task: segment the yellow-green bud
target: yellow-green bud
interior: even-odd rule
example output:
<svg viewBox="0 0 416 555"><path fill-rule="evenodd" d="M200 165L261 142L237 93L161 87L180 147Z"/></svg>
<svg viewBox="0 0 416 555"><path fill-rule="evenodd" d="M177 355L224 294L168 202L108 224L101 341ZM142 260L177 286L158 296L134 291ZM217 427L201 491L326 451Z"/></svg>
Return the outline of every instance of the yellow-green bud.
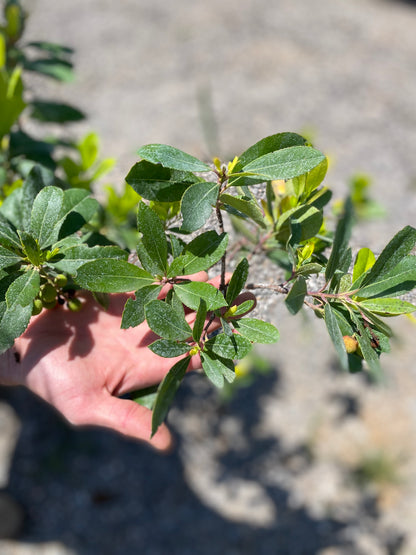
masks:
<svg viewBox="0 0 416 555"><path fill-rule="evenodd" d="M82 307L82 303L80 299L76 298L73 298L68 300L67 305L70 311L76 312L80 311Z"/></svg>
<svg viewBox="0 0 416 555"><path fill-rule="evenodd" d="M48 301L42 300L42 304L44 308L49 309L54 309L57 303L57 299L55 298L54 300L50 301Z"/></svg>
<svg viewBox="0 0 416 555"><path fill-rule="evenodd" d="M56 294L57 294L56 290L51 284L47 283L41 289L40 293L40 297L44 302L49 303L56 300Z"/></svg>
<svg viewBox="0 0 416 555"><path fill-rule="evenodd" d="M195 345L189 352L189 355L192 356L196 355L200 351L199 347Z"/></svg>
<svg viewBox="0 0 416 555"><path fill-rule="evenodd" d="M43 304L41 299L37 298L33 301L32 316L38 315L42 310L43 308Z"/></svg>
<svg viewBox="0 0 416 555"><path fill-rule="evenodd" d="M63 287L66 285L67 285L68 280L66 276L63 274L59 274L55 277L54 282L58 287Z"/></svg>
<svg viewBox="0 0 416 555"><path fill-rule="evenodd" d="M237 310L237 305L232 305L224 314L224 318L228 318L233 316Z"/></svg>

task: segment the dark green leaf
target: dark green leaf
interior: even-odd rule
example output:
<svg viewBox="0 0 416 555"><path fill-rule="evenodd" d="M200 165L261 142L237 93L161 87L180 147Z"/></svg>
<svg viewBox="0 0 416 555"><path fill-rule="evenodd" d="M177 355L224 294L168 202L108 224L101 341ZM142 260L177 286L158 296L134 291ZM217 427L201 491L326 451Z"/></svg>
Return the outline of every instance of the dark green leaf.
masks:
<svg viewBox="0 0 416 555"><path fill-rule="evenodd" d="M384 249L361 284L362 287L374 282L387 274L405 257L411 252L416 242L416 229L410 226L407 226L397 233Z"/></svg>
<svg viewBox="0 0 416 555"><path fill-rule="evenodd" d="M156 275L164 275L167 270L167 261L168 247L163 224L158 216L151 208L141 201L139 207L137 220L138 226L138 230L142 233L141 244L144 248L148 256L152 263L152 273ZM139 249L138 254L140 255Z"/></svg>
<svg viewBox="0 0 416 555"><path fill-rule="evenodd" d="M104 259L113 259L122 261L126 261L128 257L128 253L116 246L101 246L89 247L83 244L73 246L61 247L60 252L65 257L56 262L51 263L56 269L62 272L65 272L71 275L75 275L80 267L86 263L93 260L99 262Z"/></svg>
<svg viewBox="0 0 416 555"><path fill-rule="evenodd" d="M191 357L187 356L176 363L169 371L160 385L158 389L156 401L153 409L152 424L152 437L155 433L164 420L167 414L174 397L179 386L186 373Z"/></svg>
<svg viewBox="0 0 416 555"><path fill-rule="evenodd" d="M150 387L135 391L130 394L133 401L151 410L153 409L156 400L157 394L158 385L150 386Z"/></svg>
<svg viewBox="0 0 416 555"><path fill-rule="evenodd" d="M299 276L294 283L290 291L285 299L285 303L288 309L291 314L296 314L302 308L303 304L307 291L306 281L303 276Z"/></svg>
<svg viewBox="0 0 416 555"><path fill-rule="evenodd" d="M32 118L42 122L63 123L80 121L85 119L85 114L78 109L70 105L66 104L49 101L34 100L30 104L32 110L30 115Z"/></svg>
<svg viewBox="0 0 416 555"><path fill-rule="evenodd" d="M123 260L111 259L98 259L86 263L78 268L75 282L83 288L93 291L112 293L117 293L135 291L146 285L152 284L154 280L153 276L141 269Z"/></svg>
<svg viewBox="0 0 416 555"><path fill-rule="evenodd" d="M416 286L416 256L409 255L404 258L389 272L378 278L373 282L359 290L356 296L360 298L383 297L394 297L402 295L413 290Z"/></svg>
<svg viewBox="0 0 416 555"><path fill-rule="evenodd" d="M192 185L186 190L182 198L181 209L183 220L181 230L187 232L192 232L202 227L211 214L213 208L217 201L219 187L216 183L204 182L200 182Z"/></svg>
<svg viewBox="0 0 416 555"><path fill-rule="evenodd" d="M332 278L346 254L350 238L353 221L353 206L350 198L347 199L344 205L344 213L340 219L337 226L331 253L326 269L325 277L328 282Z"/></svg>
<svg viewBox="0 0 416 555"><path fill-rule="evenodd" d="M201 353L201 359L202 367L206 375L213 384L218 388L222 388L224 384L224 368L228 371L230 370L218 359L206 352Z"/></svg>
<svg viewBox="0 0 416 555"><path fill-rule="evenodd" d="M24 253L33 265L38 266L41 264L41 251L38 243L32 235L23 231L17 231L21 242L21 247Z"/></svg>
<svg viewBox="0 0 416 555"><path fill-rule="evenodd" d="M239 294L243 288L246 282L248 276L249 270L249 264L246 258L243 258L239 263L235 269L229 283L227 287L226 298L227 304L230 305L236 298Z"/></svg>
<svg viewBox="0 0 416 555"><path fill-rule="evenodd" d="M51 186L42 189L37 196L34 201L31 214L30 229L38 241L41 248L49 246L55 239L54 228L58 222L63 202L63 191L57 187Z"/></svg>
<svg viewBox="0 0 416 555"><path fill-rule="evenodd" d="M258 205L255 201L242 199L228 194L222 194L219 200L226 205L228 205L234 208L243 214L247 216L261 227L266 229L263 213Z"/></svg>
<svg viewBox="0 0 416 555"><path fill-rule="evenodd" d="M126 182L142 197L147 200L166 202L173 202L180 201L186 189L193 183L200 181L200 179L190 172L184 172L163 167L159 164L153 164L143 160L133 166L126 178Z"/></svg>
<svg viewBox="0 0 416 555"><path fill-rule="evenodd" d="M94 199L90 197L89 192L78 188L73 188L64 191L64 197L59 219L55 227L55 235L59 233L59 238L65 237L78 231L86 223L90 221L99 208L99 203Z"/></svg>
<svg viewBox="0 0 416 555"><path fill-rule="evenodd" d="M296 229L297 231L296 236L292 244L298 243L313 237L318 233L323 221L323 217L322 212L313 206L305 205L291 209L281 215L276 226L276 236L279 241L287 241L292 234L292 237Z"/></svg>
<svg viewBox="0 0 416 555"><path fill-rule="evenodd" d="M199 282L196 281L187 283L174 285L174 291L184 305L193 310L197 310L200 303L200 299L202 299L206 302L208 310L215 310L227 305L227 304L221 292L211 284L204 282Z"/></svg>
<svg viewBox="0 0 416 555"><path fill-rule="evenodd" d="M24 333L29 323L32 313L32 304L29 304L23 307L19 304L15 304L12 309L8 309L5 302L0 304L0 330L0 354L10 348L13 344L15 339Z"/></svg>
<svg viewBox="0 0 416 555"><path fill-rule="evenodd" d="M0 269L15 265L16 264L22 262L22 257L17 254L1 246L0 247Z"/></svg>
<svg viewBox="0 0 416 555"><path fill-rule="evenodd" d="M177 313L178 312L167 303L159 300L153 300L148 303L145 308L146 320L151 330L161 337L165 339L184 341L192 337L192 331L184 316Z"/></svg>
<svg viewBox="0 0 416 555"><path fill-rule="evenodd" d="M193 327L192 333L193 339L197 342L199 342L205 325L205 321L207 314L207 306L205 301L201 297L195 320Z"/></svg>
<svg viewBox="0 0 416 555"><path fill-rule="evenodd" d="M164 339L160 339L149 345L149 349L155 354L162 357L167 358L173 358L182 355L186 353L191 349L191 345L184 343L177 342L172 340Z"/></svg>
<svg viewBox="0 0 416 555"><path fill-rule="evenodd" d="M162 287L159 285L147 285L135 292L135 299L129 298L125 305L122 316L121 328L126 329L130 327L135 327L141 324L145 319L145 307L149 301L157 299Z"/></svg>
<svg viewBox="0 0 416 555"><path fill-rule="evenodd" d="M239 333L250 341L253 342L265 344L274 343L278 341L279 337L279 333L275 326L267 322L253 318L242 318L233 322Z"/></svg>
<svg viewBox="0 0 416 555"><path fill-rule="evenodd" d="M310 147L302 146L294 146L263 155L249 163L242 168L243 172L261 177L265 181L270 180L289 179L304 174L312 169L322 162L326 158L321 152Z"/></svg>
<svg viewBox="0 0 416 555"><path fill-rule="evenodd" d="M35 48L45 52L53 54L56 56L67 58L66 57L74 53L74 50L70 47L59 44L46 41L32 41L27 44L27 46Z"/></svg>
<svg viewBox="0 0 416 555"><path fill-rule="evenodd" d="M21 247L18 235L17 234L13 225L0 213L0 244L5 248L13 250L20 249Z"/></svg>
<svg viewBox="0 0 416 555"><path fill-rule="evenodd" d="M145 160L155 164L159 163L164 167L177 170L195 172L201 172L212 171L210 167L196 158L180 150L168 145L160 144L150 144L140 148L138 151L139 156Z"/></svg>
<svg viewBox="0 0 416 555"><path fill-rule="evenodd" d="M240 335L234 333L232 337L223 334L219 334L205 342L205 348L206 350L226 359L240 359L245 357L252 349L252 345L250 341Z"/></svg>
<svg viewBox="0 0 416 555"><path fill-rule="evenodd" d="M38 270L33 268L24 273L12 282L6 293L6 301L8 309L13 309L16 304L24 307L32 303L32 302L39 292L40 288L40 278Z"/></svg>
<svg viewBox="0 0 416 555"><path fill-rule="evenodd" d="M325 322L329 335L338 355L341 365L344 370L348 370L349 366L348 361L348 357L345 346L342 333L336 316L336 309L331 307L331 306L328 302L325 306L324 312Z"/></svg>
<svg viewBox="0 0 416 555"><path fill-rule="evenodd" d="M369 368L372 373L374 378L378 380L381 378L381 369L377 352L372 347L370 339L359 315L354 312L353 311L352 316L354 321L357 327L359 333L356 336L358 342L364 359L367 363Z"/></svg>
<svg viewBox="0 0 416 555"><path fill-rule="evenodd" d="M220 235L212 230L198 236L188 244L184 249L183 254L174 260L169 268L168 277L173 277L181 275L190 275L198 272L207 270L220 260L226 250L228 243L228 236L225 232Z"/></svg>
<svg viewBox="0 0 416 555"><path fill-rule="evenodd" d="M17 229L21 229L24 227L23 222L23 211L22 188L15 189L9 196L8 195L0 206L0 213Z"/></svg>

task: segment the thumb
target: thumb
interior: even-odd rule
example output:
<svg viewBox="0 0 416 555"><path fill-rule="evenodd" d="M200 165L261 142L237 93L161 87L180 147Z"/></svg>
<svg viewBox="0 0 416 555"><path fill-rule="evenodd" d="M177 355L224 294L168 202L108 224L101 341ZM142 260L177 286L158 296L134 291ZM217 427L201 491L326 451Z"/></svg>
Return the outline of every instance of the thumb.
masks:
<svg viewBox="0 0 416 555"><path fill-rule="evenodd" d="M172 438L168 429L165 425L161 425L155 434L151 439L152 417L152 412L148 409L131 400L117 398L108 394L95 405L94 413L85 424L91 424L110 428L122 434L132 438L145 441L158 450L168 450L172 444Z"/></svg>

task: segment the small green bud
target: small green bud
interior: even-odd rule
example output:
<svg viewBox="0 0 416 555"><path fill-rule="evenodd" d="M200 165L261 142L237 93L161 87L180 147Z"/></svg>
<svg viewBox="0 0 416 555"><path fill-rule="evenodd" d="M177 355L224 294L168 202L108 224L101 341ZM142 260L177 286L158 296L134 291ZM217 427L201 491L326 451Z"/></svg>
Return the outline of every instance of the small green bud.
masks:
<svg viewBox="0 0 416 555"><path fill-rule="evenodd" d="M32 316L38 315L42 310L43 308L43 304L41 299L37 298L33 301Z"/></svg>
<svg viewBox="0 0 416 555"><path fill-rule="evenodd" d="M54 283L59 287L63 287L67 285L68 279L64 274L58 274L54 279Z"/></svg>
<svg viewBox="0 0 416 555"><path fill-rule="evenodd" d="M43 301L47 303L51 303L52 301L56 301L56 296L57 294L56 289L50 284L48 283L41 288L40 297Z"/></svg>
<svg viewBox="0 0 416 555"><path fill-rule="evenodd" d="M195 345L189 352L189 355L192 356L193 356L199 353L200 349L199 346Z"/></svg>
<svg viewBox="0 0 416 555"><path fill-rule="evenodd" d="M83 305L82 301L80 299L76 298L73 298L68 300L67 305L70 311L76 312L80 311Z"/></svg>

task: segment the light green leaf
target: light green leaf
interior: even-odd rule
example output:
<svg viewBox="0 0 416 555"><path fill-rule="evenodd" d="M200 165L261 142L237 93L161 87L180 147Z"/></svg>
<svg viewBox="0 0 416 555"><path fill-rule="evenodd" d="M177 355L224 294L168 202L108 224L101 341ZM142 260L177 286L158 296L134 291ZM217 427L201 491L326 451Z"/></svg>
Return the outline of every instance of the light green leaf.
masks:
<svg viewBox="0 0 416 555"><path fill-rule="evenodd" d="M219 184L208 182L200 182L192 185L186 190L182 198L181 209L183 220L181 231L192 232L202 227L211 214L213 208L217 201L219 188Z"/></svg>
<svg viewBox="0 0 416 555"><path fill-rule="evenodd" d="M21 245L17 234L13 225L0 213L0 243L2 247L13 250L21 250Z"/></svg>
<svg viewBox="0 0 416 555"><path fill-rule="evenodd" d="M145 306L152 300L157 299L162 287L159 285L154 284L145 286L135 292L135 299L129 298L125 305L122 316L121 328L126 329L130 327L135 327L141 324L145 319Z"/></svg>
<svg viewBox="0 0 416 555"><path fill-rule="evenodd" d="M302 265L300 268L296 269L297 274L305 276L312 274L315 274L320 273L321 269L322 271L322 267L320 264L316 263L310 263Z"/></svg>
<svg viewBox="0 0 416 555"><path fill-rule="evenodd" d="M345 346L342 333L336 315L336 309L331 307L331 306L328 302L325 306L324 313L325 322L329 335L338 355L341 365L344 370L348 370L349 366L348 361L348 357Z"/></svg>
<svg viewBox="0 0 416 555"><path fill-rule="evenodd" d="M160 144L150 144L140 148L137 152L141 158L155 164L159 163L164 167L177 170L195 172L200 172L213 171L210 167L196 158L180 150L168 145Z"/></svg>
<svg viewBox="0 0 416 555"><path fill-rule="evenodd" d="M62 238L78 231L86 223L90 221L99 208L99 203L89 195L88 191L78 188L73 188L64 191L63 201L59 219L55 227L55 236Z"/></svg>
<svg viewBox="0 0 416 555"><path fill-rule="evenodd" d="M359 278L373 266L375 262L375 257L373 253L369 248L363 248L358 251L355 261L353 269L353 283Z"/></svg>
<svg viewBox="0 0 416 555"><path fill-rule="evenodd" d="M191 357L187 356L176 363L169 371L160 385L158 389L156 400L153 410L152 423L152 436L155 434L158 428L162 423L167 415L168 411L179 386L186 373Z"/></svg>
<svg viewBox="0 0 416 555"><path fill-rule="evenodd" d="M166 339L159 339L149 345L149 349L155 354L162 357L167 358L174 358L182 355L188 352L192 347L188 344Z"/></svg>
<svg viewBox="0 0 416 555"><path fill-rule="evenodd" d="M233 334L231 337L224 334L219 334L205 342L205 350L206 350L226 359L240 359L245 357L252 349L252 345L249 340L237 334Z"/></svg>
<svg viewBox="0 0 416 555"><path fill-rule="evenodd" d="M261 227L265 229L266 225L264 219L263 213L257 203L254 201L241 198L224 193L221 195L219 200L226 205L228 205L234 208L243 214L247 216Z"/></svg>
<svg viewBox="0 0 416 555"><path fill-rule="evenodd" d="M156 400L157 394L158 385L150 386L150 387L135 391L130 394L133 401L149 409L149 410L153 410L154 405Z"/></svg>
<svg viewBox="0 0 416 555"><path fill-rule="evenodd" d="M22 219L23 229L26 231L30 231L30 227L31 213L36 196L38 195L43 188L56 185L56 180L52 170L37 164L36 163L30 171L22 186Z"/></svg>
<svg viewBox="0 0 416 555"><path fill-rule="evenodd" d="M24 307L32 303L32 302L39 292L40 288L40 278L38 270L33 268L24 273L12 282L6 293L6 301L8 309L13 309L17 304Z"/></svg>
<svg viewBox="0 0 416 555"><path fill-rule="evenodd" d="M181 256L173 260L168 271L168 277L173 277L183 275L190 275L198 272L207 270L220 260L226 250L228 243L228 235L225 233L218 235L215 231L211 230L200 235L186 245Z"/></svg>
<svg viewBox="0 0 416 555"><path fill-rule="evenodd" d="M141 201L139 205L137 221L139 233L142 233L141 244L145 250L151 262L152 273L155 275L164 275L167 270L167 263L168 247L164 227L159 217L151 208ZM140 253L138 248L139 259ZM149 272L151 269L147 268Z"/></svg>
<svg viewBox="0 0 416 555"><path fill-rule="evenodd" d="M360 305L364 306L366 309L382 316L396 316L402 314L411 313L416 311L416 306L406 301L400 299L394 298L376 298L374 299L369 299L361 301Z"/></svg>
<svg viewBox="0 0 416 555"><path fill-rule="evenodd" d="M303 276L299 276L294 283L291 289L285 299L285 303L288 309L291 314L296 314L302 308L307 291L306 281Z"/></svg>
<svg viewBox="0 0 416 555"><path fill-rule="evenodd" d="M34 201L31 214L30 227L31 231L39 242L39 244L42 249L50 245L54 240L54 228L58 221L63 202L63 191L57 187L49 186L41 190Z"/></svg>
<svg viewBox="0 0 416 555"><path fill-rule="evenodd" d="M270 180L289 179L304 174L312 169L322 162L326 158L321 152L310 147L302 146L293 146L263 155L244 166L242 169L243 173L254 174L260 177L265 181Z"/></svg>
<svg viewBox="0 0 416 555"><path fill-rule="evenodd" d="M208 310L215 310L227 305L227 304L221 292L212 285L208 283L196 281L182 284L177 283L173 287L175 292L184 305L193 310L197 310L200 303L200 299L203 299L206 303Z"/></svg>
<svg viewBox="0 0 416 555"><path fill-rule="evenodd" d="M317 234L321 227L323 219L322 211L312 206L305 205L293 208L283 213L278 220L276 227L276 238L280 241L287 241L291 235L296 234L294 243L298 243L309 239Z"/></svg>
<svg viewBox="0 0 416 555"><path fill-rule="evenodd" d="M233 312L231 320L239 316L244 315L251 311L254 305L254 300L250 299L243 302L237 306L237 311Z"/></svg>
<svg viewBox="0 0 416 555"><path fill-rule="evenodd" d="M160 300L153 300L148 303L145 308L146 320L151 330L162 338L171 340L184 341L192 337L192 331L184 316L179 313L167 303Z"/></svg>
<svg viewBox="0 0 416 555"><path fill-rule="evenodd" d="M140 268L123 260L113 259L98 259L86 263L78 268L75 282L81 287L93 291L111 293L117 293L135 291L146 285L152 284L154 280L152 276Z"/></svg>
<svg viewBox="0 0 416 555"><path fill-rule="evenodd" d="M224 376L230 384L235 378L234 366L232 361L222 360L207 352L203 352L201 355L201 359L202 367L206 375L213 384L218 388L222 388L224 384ZM228 362L228 366L224 364Z"/></svg>
<svg viewBox="0 0 416 555"><path fill-rule="evenodd" d="M126 261L128 257L128 253L117 246L99 246L89 247L84 244L74 246L62 247L59 252L65 257L56 262L51 263L56 269L62 272L65 272L71 275L75 275L80 267L86 263L93 260L113 259Z"/></svg>
<svg viewBox="0 0 416 555"><path fill-rule="evenodd" d="M233 322L235 327L241 335L248 339L249 341L264 344L269 344L277 342L279 338L279 333L275 326L267 322L253 318L242 318Z"/></svg>

